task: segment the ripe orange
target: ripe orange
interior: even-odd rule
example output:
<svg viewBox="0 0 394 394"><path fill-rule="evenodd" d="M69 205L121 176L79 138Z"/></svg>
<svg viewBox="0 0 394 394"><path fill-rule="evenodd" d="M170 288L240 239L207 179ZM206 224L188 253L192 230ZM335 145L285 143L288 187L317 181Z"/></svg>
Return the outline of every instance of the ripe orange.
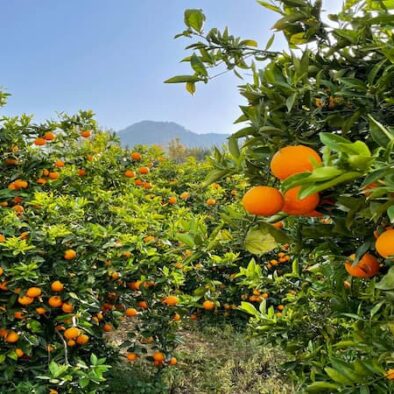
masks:
<svg viewBox="0 0 394 394"><path fill-rule="evenodd" d="M81 131L80 135L84 138L89 138L91 135L91 131L89 130L85 130Z"/></svg>
<svg viewBox="0 0 394 394"><path fill-rule="evenodd" d="M203 307L205 310L209 310L209 311L214 309L215 308L215 304L214 302L209 300L205 300L203 303Z"/></svg>
<svg viewBox="0 0 394 394"><path fill-rule="evenodd" d="M155 352L154 352L152 356L155 362L156 361L162 363L165 359L165 354L161 352L157 351Z"/></svg>
<svg viewBox="0 0 394 394"><path fill-rule="evenodd" d="M38 307L37 306L36 311L39 315L42 315L46 313L46 309L43 307Z"/></svg>
<svg viewBox="0 0 394 394"><path fill-rule="evenodd" d="M96 316L99 321L103 320L104 317L102 313L100 312L96 314Z"/></svg>
<svg viewBox="0 0 394 394"><path fill-rule="evenodd" d="M176 204L177 200L178 199L174 196L170 196L172 197L169 197L168 201L170 205L172 205Z"/></svg>
<svg viewBox="0 0 394 394"><path fill-rule="evenodd" d="M78 336L76 341L77 343L77 344L81 345L85 345L89 342L89 338L90 339L88 335L84 334Z"/></svg>
<svg viewBox="0 0 394 394"><path fill-rule="evenodd" d="M208 198L206 202L208 206L212 206L216 205L216 200L212 198Z"/></svg>
<svg viewBox="0 0 394 394"><path fill-rule="evenodd" d="M24 353L22 349L18 348L14 350L16 351L15 352L18 358L23 357Z"/></svg>
<svg viewBox="0 0 394 394"><path fill-rule="evenodd" d="M26 189L28 186L28 182L24 180L18 179L13 182L13 183L15 187L15 190L24 189Z"/></svg>
<svg viewBox="0 0 394 394"><path fill-rule="evenodd" d="M104 323L103 329L105 332L109 332L113 330L113 326L111 324L107 323L105 325Z"/></svg>
<svg viewBox="0 0 394 394"><path fill-rule="evenodd" d="M394 256L394 229L388 229L379 236L376 241L375 246L376 250L382 257L386 258L390 256Z"/></svg>
<svg viewBox="0 0 394 394"><path fill-rule="evenodd" d="M75 340L71 339L67 341L67 345L70 347L74 347L76 344Z"/></svg>
<svg viewBox="0 0 394 394"><path fill-rule="evenodd" d="M38 178L36 182L41 185L43 185L47 183L47 180L43 178Z"/></svg>
<svg viewBox="0 0 394 394"><path fill-rule="evenodd" d="M40 288L36 287L31 287L26 291L26 295L29 297L34 298L38 297L42 294L42 290Z"/></svg>
<svg viewBox="0 0 394 394"><path fill-rule="evenodd" d="M133 353L128 353L127 356L128 361L134 361L138 359L140 357L137 354L132 352Z"/></svg>
<svg viewBox="0 0 394 394"><path fill-rule="evenodd" d="M135 176L135 172L131 170L126 170L124 174L126 177L130 178L134 178Z"/></svg>
<svg viewBox="0 0 394 394"><path fill-rule="evenodd" d="M9 159L5 159L5 161L4 161L7 166L13 166L18 165L18 161L17 159L7 158Z"/></svg>
<svg viewBox="0 0 394 394"><path fill-rule="evenodd" d="M173 321L179 321L181 320L181 316L177 313L175 313L172 318Z"/></svg>
<svg viewBox="0 0 394 394"><path fill-rule="evenodd" d="M60 168L64 167L65 165L64 161L60 160L57 160L54 164L55 167Z"/></svg>
<svg viewBox="0 0 394 394"><path fill-rule="evenodd" d="M354 254L350 256L348 261L345 262L345 269L351 276L359 278L370 278L376 275L379 271L379 265L378 261L375 256L368 253L366 253L359 261L356 265L352 265L355 258Z"/></svg>
<svg viewBox="0 0 394 394"><path fill-rule="evenodd" d="M149 307L148 303L145 301L140 301L136 304L141 308L144 309L148 309Z"/></svg>
<svg viewBox="0 0 394 394"><path fill-rule="evenodd" d="M64 313L72 313L74 311L74 307L73 304L66 302L64 304L63 302L62 309Z"/></svg>
<svg viewBox="0 0 394 394"><path fill-rule="evenodd" d="M272 187L266 186L257 186L248 190L243 197L242 202L245 209L248 213L259 216L271 216L277 213L282 210L284 203L283 197L279 190Z"/></svg>
<svg viewBox="0 0 394 394"><path fill-rule="evenodd" d="M14 205L12 209L18 214L22 214L24 211L24 210L23 206L19 205Z"/></svg>
<svg viewBox="0 0 394 394"><path fill-rule="evenodd" d="M1 266L0 268L0 276L2 276L4 272L4 270Z"/></svg>
<svg viewBox="0 0 394 394"><path fill-rule="evenodd" d="M6 239L4 235L2 234L0 234L0 243L5 242Z"/></svg>
<svg viewBox="0 0 394 394"><path fill-rule="evenodd" d="M55 140L56 137L54 133L52 132L46 132L44 135L44 139L48 141L52 141Z"/></svg>
<svg viewBox="0 0 394 394"><path fill-rule="evenodd" d="M394 380L394 369L390 369L386 371L385 376L388 380Z"/></svg>
<svg viewBox="0 0 394 394"><path fill-rule="evenodd" d="M319 204L320 198L318 193L313 194L305 198L301 199L297 198L300 191L301 187L299 186L289 189L284 195L284 202L283 211L291 215L307 215L313 211Z"/></svg>
<svg viewBox="0 0 394 394"><path fill-rule="evenodd" d="M142 283L142 281L132 281L134 282L130 282L129 281L128 286L131 290L135 290L135 291L139 290Z"/></svg>
<svg viewBox="0 0 394 394"><path fill-rule="evenodd" d="M155 237L153 236L147 236L144 238L144 242L147 243L153 242L155 239Z"/></svg>
<svg viewBox="0 0 394 394"><path fill-rule="evenodd" d="M180 196L181 199L185 201L189 199L190 197L190 193L188 192L183 192Z"/></svg>
<svg viewBox="0 0 394 394"><path fill-rule="evenodd" d="M60 292L63 291L64 287L63 283L57 280L57 281L52 282L51 287L52 291L56 292Z"/></svg>
<svg viewBox="0 0 394 394"><path fill-rule="evenodd" d="M149 182L143 182L143 188L147 190L148 190L152 188L152 184Z"/></svg>
<svg viewBox="0 0 394 394"><path fill-rule="evenodd" d="M76 327L72 327L67 329L64 331L64 337L67 339L74 339L81 335L81 330Z"/></svg>
<svg viewBox="0 0 394 394"><path fill-rule="evenodd" d="M25 295L24 296L20 296L18 299L18 302L22 305L26 306L27 305L31 305L29 304L33 303L34 299Z"/></svg>
<svg viewBox="0 0 394 394"><path fill-rule="evenodd" d="M281 149L274 155L271 161L270 166L272 174L279 179L283 180L297 173L309 172L313 170L313 161L320 164L322 161L320 155L316 151L309 147L301 145L296 146L288 146Z"/></svg>
<svg viewBox="0 0 394 394"><path fill-rule="evenodd" d="M22 319L26 316L24 316L23 312L19 311L16 311L14 314L15 319Z"/></svg>
<svg viewBox="0 0 394 394"><path fill-rule="evenodd" d="M134 308L127 308L125 312L125 315L128 317L133 317L138 315L138 311Z"/></svg>
<svg viewBox="0 0 394 394"><path fill-rule="evenodd" d="M29 238L30 233L26 231L24 232L22 232L19 237L20 239L25 240Z"/></svg>
<svg viewBox="0 0 394 394"><path fill-rule="evenodd" d="M59 296L53 296L48 299L48 303L51 307L56 308L57 308L61 307L63 303L61 297Z"/></svg>
<svg viewBox="0 0 394 394"><path fill-rule="evenodd" d="M168 306L174 306L178 304L179 302L179 298L175 296L171 295L164 298L163 303L167 305Z"/></svg>
<svg viewBox="0 0 394 394"><path fill-rule="evenodd" d="M37 146L42 146L46 144L46 140L43 138L39 137L35 139L34 144Z"/></svg>
<svg viewBox="0 0 394 394"><path fill-rule="evenodd" d="M78 169L78 175L81 177L86 175L86 170L84 169Z"/></svg>
<svg viewBox="0 0 394 394"><path fill-rule="evenodd" d="M134 160L138 161L142 159L142 155L138 152L135 152L131 153L131 158Z"/></svg>
<svg viewBox="0 0 394 394"><path fill-rule="evenodd" d="M8 334L8 330L4 328L0 328L0 337L5 338Z"/></svg>
<svg viewBox="0 0 394 394"><path fill-rule="evenodd" d="M5 338L5 341L8 343L16 343L19 339L19 335L14 331L10 331Z"/></svg>
<svg viewBox="0 0 394 394"><path fill-rule="evenodd" d="M139 173L144 175L149 173L150 171L148 167L141 167L138 169Z"/></svg>
<svg viewBox="0 0 394 394"><path fill-rule="evenodd" d="M50 172L48 176L50 179L55 180L59 178L60 177L60 173L58 172Z"/></svg>
<svg viewBox="0 0 394 394"><path fill-rule="evenodd" d="M71 260L75 259L77 255L75 250L71 249L69 249L65 251L64 255L64 259L67 260Z"/></svg>
<svg viewBox="0 0 394 394"><path fill-rule="evenodd" d="M174 357L173 357L169 360L168 364L171 366L175 366L177 363L177 359Z"/></svg>
<svg viewBox="0 0 394 394"><path fill-rule="evenodd" d="M140 179L136 179L134 183L135 183L136 186L143 186L144 182Z"/></svg>

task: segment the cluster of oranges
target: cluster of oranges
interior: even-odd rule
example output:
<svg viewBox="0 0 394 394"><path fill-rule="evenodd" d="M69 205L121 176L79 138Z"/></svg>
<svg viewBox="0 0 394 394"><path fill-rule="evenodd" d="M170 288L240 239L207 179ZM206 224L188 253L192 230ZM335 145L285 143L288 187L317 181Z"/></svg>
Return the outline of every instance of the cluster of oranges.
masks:
<svg viewBox="0 0 394 394"><path fill-rule="evenodd" d="M294 215L298 216L305 215L315 215L315 209L319 205L320 199L319 194L316 193L304 198L299 198L299 193L302 187L295 187L290 189L283 194L276 188L268 186L257 186L250 189L244 196L242 200L244 208L248 213L259 216L272 216L282 211L290 215ZM288 146L279 150L273 157L270 164L271 172L275 177L282 181L296 174L313 171L314 165L320 164L322 160L318 153L307 146L299 145L297 146Z"/></svg>
<svg viewBox="0 0 394 394"><path fill-rule="evenodd" d="M380 269L380 265L378 259L373 255L369 253L365 253L357 262L355 262L356 256L353 254L346 260L345 264L345 268L348 273L353 277L367 279L377 275ZM388 227L385 231L380 234L376 234L376 238L375 247L377 253L383 258L387 258L394 257L394 229Z"/></svg>
<svg viewBox="0 0 394 394"><path fill-rule="evenodd" d="M279 252L277 255L277 259L271 259L267 265L267 268L271 268L290 261L290 257L287 253L283 252Z"/></svg>
<svg viewBox="0 0 394 394"><path fill-rule="evenodd" d="M175 366L177 363L177 359L174 357L172 357L167 360L166 361L166 356L163 352L157 351L150 356L147 356L147 358L151 358L153 360L153 364L158 367L162 366L166 363L170 366ZM139 359L140 357L141 356L136 353L132 352L128 352L126 356L128 361L134 362L135 361Z"/></svg>

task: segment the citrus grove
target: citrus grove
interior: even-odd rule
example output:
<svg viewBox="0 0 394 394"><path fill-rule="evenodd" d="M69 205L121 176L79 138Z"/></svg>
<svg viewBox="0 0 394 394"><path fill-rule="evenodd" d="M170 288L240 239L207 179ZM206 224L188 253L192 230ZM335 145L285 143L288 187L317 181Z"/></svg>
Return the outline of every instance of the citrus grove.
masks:
<svg viewBox="0 0 394 394"><path fill-rule="evenodd" d="M244 126L229 138L228 150L214 151L213 170L206 179L207 184L224 180L236 175L249 183L241 202L248 215L242 220L250 222L243 236L245 249L253 255L253 260L236 275L238 285L247 287L254 293L239 308L250 315L249 331L265 343L282 347L289 357L282 367L285 374L293 379L296 389L302 392L383 393L393 392L394 368L394 319L393 315L394 277L394 177L393 20L394 3L390 0L345 0L341 13L323 16L324 0L258 0L259 5L280 15L273 27L274 34L261 49L255 40L236 37L227 29L205 28L206 18L202 10L190 9L185 12L185 30L176 36L188 39L190 54L183 60L191 64L192 74L172 77L166 83L184 83L188 92L194 94L199 83L205 83L225 72L233 72L241 81L240 92L244 100L239 118L235 122ZM290 50L278 52L271 50L277 32L284 34Z"/></svg>
<svg viewBox="0 0 394 394"><path fill-rule="evenodd" d="M394 369L394 327L393 310L394 288L394 189L393 74L392 1L346 1L343 12L324 22L320 16L321 1L282 0L258 3L281 16L273 28L284 33L292 52L271 52L272 38L263 50L252 40L242 40L218 29L204 30L205 16L201 10L185 11L186 30L178 36L194 39L190 61L194 74L170 78L169 83L185 83L188 91L194 94L197 82L208 82L217 67L226 67L240 77L246 71L241 93L245 99L238 122L247 124L230 138L227 150L214 149L211 157L201 162L192 157L177 163L158 147L121 147L115 134L100 129L89 110L36 125L28 115L0 118L0 393L109 393L106 379L112 367L140 365L159 376L181 364L176 354L180 328L187 324L224 319L266 343L284 349L287 358L280 367L298 392L387 393L393 391ZM128 327L120 343L111 341L120 327ZM5 106L7 94L0 93L0 104Z"/></svg>
<svg viewBox="0 0 394 394"><path fill-rule="evenodd" d="M177 165L158 147L136 147L132 150L122 148L115 135L99 130L91 112L81 113L38 125L25 115L11 118L4 117L1 122L0 263L0 391L6 393L81 393L106 392L106 376L113 365L144 365L155 370L159 376L163 369L175 367L179 362L173 353L179 340L176 333L182 323L198 321L205 316L218 316L245 322L245 317L237 308L246 289L236 285L243 245L237 242L249 226L239 200L248 184L235 175L223 182L205 186L203 181L213 168L209 161L199 162L192 158ZM127 337L116 346L110 341L120 324L127 326Z"/></svg>

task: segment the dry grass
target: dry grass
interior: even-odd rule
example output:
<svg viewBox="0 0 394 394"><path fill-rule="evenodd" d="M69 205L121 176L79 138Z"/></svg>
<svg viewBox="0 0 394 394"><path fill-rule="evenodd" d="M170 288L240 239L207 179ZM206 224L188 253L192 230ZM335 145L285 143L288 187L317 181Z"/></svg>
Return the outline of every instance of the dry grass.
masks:
<svg viewBox="0 0 394 394"><path fill-rule="evenodd" d="M161 393L176 394L284 394L295 392L291 385L278 371L276 367L283 360L283 356L277 351L271 348L264 348L255 340L248 338L241 332L236 331L230 326L193 325L184 328L181 333L182 343L179 347L176 355L179 361L177 368L167 368L161 374L157 375L154 369L142 365L126 368L114 369L110 393L145 394L157 394Z"/></svg>

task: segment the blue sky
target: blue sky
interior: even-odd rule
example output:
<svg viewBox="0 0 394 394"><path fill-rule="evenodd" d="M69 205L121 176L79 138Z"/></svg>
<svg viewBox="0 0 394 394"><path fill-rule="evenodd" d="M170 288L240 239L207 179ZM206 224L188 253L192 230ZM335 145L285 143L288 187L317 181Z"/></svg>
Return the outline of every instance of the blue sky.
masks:
<svg viewBox="0 0 394 394"><path fill-rule="evenodd" d="M173 36L183 30L183 13L185 8L203 8L208 18L207 26L221 28L228 25L232 33L247 38L254 38L263 46L272 34L270 28L278 16L257 4L254 0L17 0L0 0L0 36L2 60L0 64L0 86L12 94L7 107L0 110L0 114L13 115L23 113L34 114L37 121L56 117L56 112L64 111L72 114L80 109L94 109L101 126L117 130L144 119L175 121L196 132L229 132L237 129L232 123L239 115L238 106L241 100L237 90L238 81L234 76L226 75L200 87L195 96L191 96L179 85L166 85L162 83L168 77L189 71L188 66L178 61L187 54L183 49L189 42L184 39L173 40ZM338 10L342 0L325 0L325 5L331 12ZM284 41L278 35L274 49L284 49Z"/></svg>

